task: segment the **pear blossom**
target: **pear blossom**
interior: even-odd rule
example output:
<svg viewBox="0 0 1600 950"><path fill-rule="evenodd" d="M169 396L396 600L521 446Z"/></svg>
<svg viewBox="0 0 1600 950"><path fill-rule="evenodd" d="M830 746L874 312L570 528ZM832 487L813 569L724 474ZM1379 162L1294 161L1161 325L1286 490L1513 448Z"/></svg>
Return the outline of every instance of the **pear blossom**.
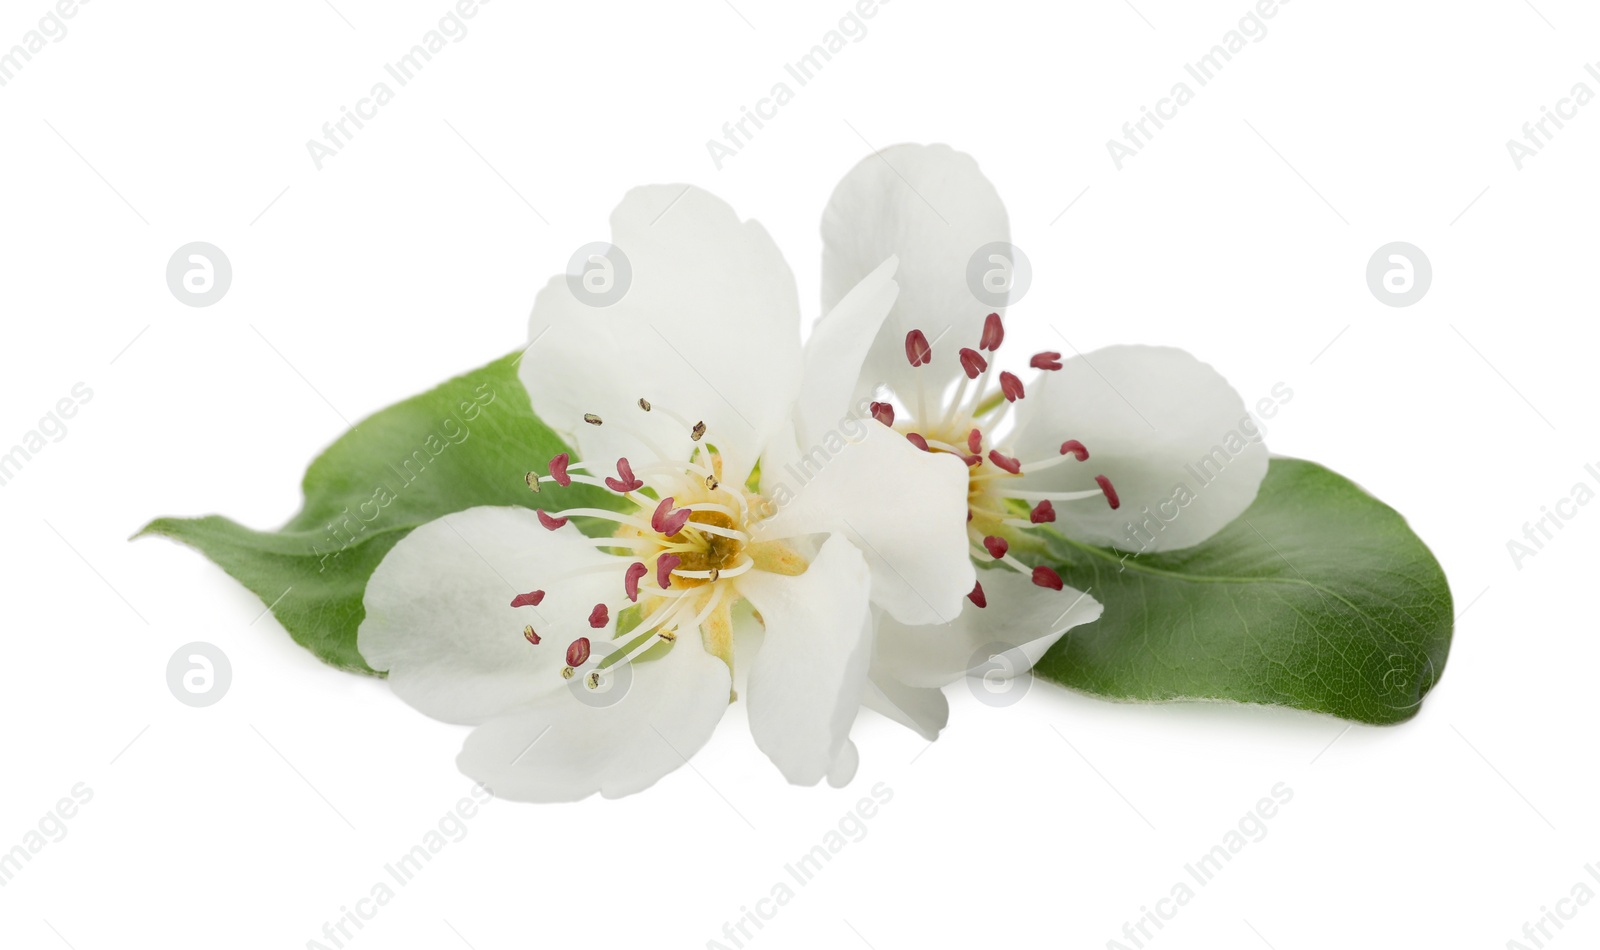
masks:
<svg viewBox="0 0 1600 950"><path fill-rule="evenodd" d="M872 343L855 391L871 401L872 416L923 451L962 459L970 476L966 525L970 554L983 569L960 617L948 626L919 627L885 615L878 626L867 704L932 738L945 723L949 709L938 688L990 662L992 650L1002 650L1010 673L1024 672L1070 628L1097 619L1101 609L1088 592L1075 592L1051 567L1028 567L1013 550L1031 543L1030 532L1047 526L1074 540L1136 553L1181 549L1201 542L1229 523L1253 501L1268 464L1261 440L1241 438L1237 430L1253 431L1240 397L1215 370L1179 349L1149 346L1116 346L1067 358L1053 349L1001 360L1007 329L1005 312L982 304L968 285L969 261L978 250L1009 241L1008 216L998 194L971 158L944 145L891 147L862 161L839 183L823 215L823 308L840 300L886 256L898 256L900 293ZM1199 463L1210 480L1191 490L1185 468ZM1227 449L1217 461L1213 449L1226 439Z"/></svg>
<svg viewBox="0 0 1600 950"><path fill-rule="evenodd" d="M458 757L459 768L505 799L559 801L637 793L684 763L708 740L732 699L745 701L754 741L791 783L847 782L859 760L848 734L866 689L879 613L909 627L957 618L977 575L965 549L968 472L959 459L925 453L850 406L866 348L896 297L895 260L887 254L834 302L807 351L800 344L801 315L793 276L768 234L710 194L690 186L651 186L630 191L611 218L613 241L631 263L631 284L617 301L595 307L561 274L536 299L520 373L537 414L577 451L531 461L525 477L535 508L474 507L421 526L397 544L372 574L358 648L403 700L436 719L475 726ZM614 507L562 507L560 489L577 482L611 493ZM762 633L754 653L735 632L758 619ZM606 530L593 538L578 531L579 520Z"/></svg>

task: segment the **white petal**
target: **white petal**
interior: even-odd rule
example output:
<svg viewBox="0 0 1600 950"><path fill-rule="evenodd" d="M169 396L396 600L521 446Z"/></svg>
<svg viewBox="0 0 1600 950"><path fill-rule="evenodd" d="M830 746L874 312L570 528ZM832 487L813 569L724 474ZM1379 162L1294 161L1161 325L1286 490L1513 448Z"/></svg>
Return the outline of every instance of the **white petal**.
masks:
<svg viewBox="0 0 1600 950"><path fill-rule="evenodd" d="M741 221L726 203L699 188L663 184L631 190L611 217L612 241L631 264L631 282L621 300L604 307L591 306L575 295L565 274L553 278L539 295L529 321L530 343L519 370L540 418L575 441L582 457L608 467L617 456L655 455L643 449L639 434L674 454L689 447L685 425L662 411L646 413L637 406L638 398L708 427L707 441L724 452L725 481L743 482L769 432L788 419L800 382L799 306L793 275L766 231L758 223ZM583 424L585 412L601 417L602 426Z"/></svg>
<svg viewBox="0 0 1600 950"><path fill-rule="evenodd" d="M841 788L849 784L853 779L859 767L859 751L854 743L847 739L827 775L828 784L834 788Z"/></svg>
<svg viewBox="0 0 1600 950"><path fill-rule="evenodd" d="M868 575L860 552L837 535L826 542L803 575L789 576L753 571L736 578L737 589L760 614L767 633L750 669L748 688L748 716L755 743L793 784L814 785L827 775L842 752L861 700L872 649Z"/></svg>
<svg viewBox="0 0 1600 950"><path fill-rule="evenodd" d="M921 452L895 432L871 419L841 434L858 442L833 441L801 449L801 459L776 471L762 470L762 492L781 504L775 514L755 527L757 537L764 540L827 532L841 532L860 548L872 570L872 600L905 623L938 623L957 617L975 576L968 552L966 529L968 474L965 464L950 454Z"/></svg>
<svg viewBox="0 0 1600 950"><path fill-rule="evenodd" d="M945 625L907 626L887 617L880 618L873 675L885 674L911 687L941 687L989 664L992 657L1003 654L1007 674L1024 673L1070 628L1096 620L1103 606L1087 594L1069 587L1056 591L1034 585L1030 578L1006 568L977 572L988 602L984 609L969 602L957 620Z"/></svg>
<svg viewBox="0 0 1600 950"><path fill-rule="evenodd" d="M566 683L573 684L524 708L493 719L472 731L456 761L462 772L486 785L499 798L534 802L576 801L597 792L609 799L639 792L681 766L709 739L728 705L731 683L727 664L705 652L695 637L681 637L662 658L615 669L614 675L632 677L626 688L593 706L583 700L582 672Z"/></svg>
<svg viewBox="0 0 1600 950"><path fill-rule="evenodd" d="M930 742L935 740L948 721L949 711L948 701L941 690L936 688L912 687L898 681L888 674L874 670L869 673L869 683L863 699L865 706L915 731Z"/></svg>
<svg viewBox="0 0 1600 950"><path fill-rule="evenodd" d="M807 445L820 442L830 429L835 429L849 416L866 417L865 400L855 397L864 361L874 338L899 292L893 277L898 262L892 256L871 272L818 321L805 347L805 366L796 418L796 430L800 442Z"/></svg>
<svg viewBox="0 0 1600 950"><path fill-rule="evenodd" d="M762 479L770 485L783 480L782 476L773 476L767 473L783 473L799 463L801 455L795 429L794 421L792 420L776 431L768 441L761 456ZM847 420L843 425L850 426Z"/></svg>
<svg viewBox="0 0 1600 950"><path fill-rule="evenodd" d="M983 245L1009 240L1008 216L997 192L971 157L943 145L905 145L891 147L862 160L837 186L823 215L823 310L828 310L891 254L899 257L900 296L873 345L862 380L870 384L886 383L907 399L921 382L932 393L959 373L958 348L977 346L984 317L997 309L977 299L968 284L968 262ZM913 370L905 358L904 338L911 329L921 329L930 341L938 337L932 364Z"/></svg>
<svg viewBox="0 0 1600 950"><path fill-rule="evenodd" d="M1020 483L1031 490L1094 490L1094 475L1105 474L1120 497L1120 509L1112 510L1098 499L1057 504L1059 530L1075 539L1135 551L1175 550L1200 543L1228 524L1252 503L1268 465L1268 454L1260 433L1236 391L1213 368L1180 349L1144 346L1114 346L1065 360L1062 370L1044 374L1019 405L1015 454L1026 461L1057 457L1063 440L1079 439L1090 453L1086 463L1072 462L1025 476ZM1128 524L1151 523L1142 535L1128 529Z"/></svg>
<svg viewBox="0 0 1600 950"><path fill-rule="evenodd" d="M358 631L358 649L374 670L387 671L389 684L399 697L425 714L448 722L473 724L561 687L566 645L579 636L609 637L607 630L591 630L586 619L596 602L617 600L627 562L589 547L571 524L555 532L544 530L531 509L480 507L455 513L417 527L388 553L369 579L363 601L366 615ZM546 599L538 606L510 607L513 596L544 589ZM531 624L543 640L537 647L524 639L523 629ZM614 565L616 571L593 571Z"/></svg>

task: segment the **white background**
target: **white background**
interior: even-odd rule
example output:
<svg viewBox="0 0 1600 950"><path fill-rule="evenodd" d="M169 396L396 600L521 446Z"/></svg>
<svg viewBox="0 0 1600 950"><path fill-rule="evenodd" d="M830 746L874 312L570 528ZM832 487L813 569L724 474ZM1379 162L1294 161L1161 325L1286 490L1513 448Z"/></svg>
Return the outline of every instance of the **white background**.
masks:
<svg viewBox="0 0 1600 950"><path fill-rule="evenodd" d="M1447 672L1414 722L1381 730L1276 708L1114 705L1038 683L1020 705L994 710L953 686L951 725L936 745L864 713L859 777L847 790L789 788L751 743L738 706L694 763L635 798L546 808L493 802L348 947L704 946L760 898L878 781L894 799L747 947L1106 946L1279 781L1294 799L1148 946L1249 948L1502 947L1600 862L1591 765L1600 506L1590 506L1518 570L1505 545L1600 463L1593 412L1598 103L1587 107L1519 172L1504 143L1564 96L1600 55L1600 14L1579 0L1292 3L1121 172L1105 148L1251 8L1247 0L892 3L720 171L705 147L851 9L846 0L491 5L320 172L305 147L451 8L447 0L95 3L0 90L0 286L3 290L0 446L11 446L80 381L94 398L0 493L4 551L0 851L16 843L78 782L95 797L0 893L0 942L17 947L305 947L468 791L452 760L465 731L420 717L376 681L330 670L294 645L258 602L195 552L157 540L126 542L150 516L220 512L267 529L295 511L304 464L358 418L521 345L532 295L582 243L606 239L606 215L630 185L699 183L766 225L787 252L814 316L821 208L838 177L871 150L902 141L946 141L975 155L1001 191L1037 277L1009 324L1035 346L1156 342L1186 347L1224 372L1249 403L1285 382L1294 398L1267 427L1272 450L1329 463L1405 513L1447 569L1461 619ZM210 709L179 705L164 682L169 655L192 640L213 641L232 658L233 689ZM209 309L180 305L164 283L167 258L191 240L220 245L235 267L231 292ZM1409 309L1381 305L1364 283L1368 256L1396 239L1416 243L1433 260L1433 289ZM45 0L5 0L0 49L19 41L51 7ZM1585 906L1551 943L1575 948L1600 941L1600 906Z"/></svg>

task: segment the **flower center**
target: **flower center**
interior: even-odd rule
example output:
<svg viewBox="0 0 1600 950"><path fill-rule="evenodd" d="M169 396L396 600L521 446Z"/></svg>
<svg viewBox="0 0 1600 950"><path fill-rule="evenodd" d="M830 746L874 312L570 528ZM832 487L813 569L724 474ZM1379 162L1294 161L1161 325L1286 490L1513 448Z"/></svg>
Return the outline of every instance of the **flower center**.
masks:
<svg viewBox="0 0 1600 950"><path fill-rule="evenodd" d="M668 540L676 544L689 544L693 545L679 554L680 562L678 570L683 573L684 586L694 586L711 582L709 576L703 579L700 574L720 576L722 572L736 567L743 561L746 543L733 534L740 528L733 518L718 511L693 511L683 531ZM706 533L705 529L712 527L723 529L729 533Z"/></svg>
<svg viewBox="0 0 1600 950"><path fill-rule="evenodd" d="M1121 503L1111 482L1104 474L1091 476L1095 487L1076 491L1029 491L1019 485L1022 476L1060 465L1088 462L1089 450L1077 439L1062 441L1058 455L1027 461L1011 455L1005 439L996 440L992 434L1015 429L1011 413L1027 394L1022 380L1007 370L996 373L994 355L1004 340L1004 325L996 312L986 318L977 348L960 348L957 354L964 375L943 406L929 397L920 381L915 395L897 423L895 406L885 402L873 402L870 414L925 451L959 456L969 466L968 531L972 556L981 562L996 561L1032 577L1035 584L1059 590L1064 585L1055 571L1047 567L1029 568L1008 551L1019 530L1056 521L1055 504L1101 499L1115 510ZM929 365L936 357L924 333L914 329L906 335L906 358L913 368ZM1039 371L1061 370L1060 353L1046 351L1035 355L1028 362ZM987 605L980 584L968 597L979 607Z"/></svg>
<svg viewBox="0 0 1600 950"><path fill-rule="evenodd" d="M722 456L703 439L708 429L640 399L640 410L661 412L681 424L691 443L686 456L675 459L651 445L657 457L636 470L630 458L616 459L614 476L594 462L573 462L565 452L549 461L547 475L529 472L524 480L535 493L548 481L564 487L575 482L601 488L624 501L620 511L604 508L574 508L536 514L545 529L561 531L573 516L613 522L618 526L611 537L582 538L582 542L609 554L607 566L586 568L580 573L615 572L618 578L612 595L591 608L589 627L602 631L615 621L615 636L593 644L586 635L571 641L562 675L569 679L587 670L577 681L591 690L599 689L613 668L639 658L658 644L673 644L680 632L699 632L706 650L732 666L731 608L738 598L733 579L757 567L787 573L803 573L805 561L780 543L752 544L749 530L763 501L740 486L722 485ZM537 606L545 597L544 589L514 598L512 606ZM541 643L539 632L529 624L522 633L533 646ZM557 597L563 576L546 581ZM594 425L605 424L597 415L587 414L584 421Z"/></svg>

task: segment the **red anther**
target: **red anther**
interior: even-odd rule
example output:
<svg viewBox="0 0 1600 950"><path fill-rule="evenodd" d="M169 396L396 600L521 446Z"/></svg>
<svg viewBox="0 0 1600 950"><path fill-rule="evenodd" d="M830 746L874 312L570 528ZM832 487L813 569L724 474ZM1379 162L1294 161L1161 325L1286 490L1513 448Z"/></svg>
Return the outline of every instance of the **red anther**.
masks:
<svg viewBox="0 0 1600 950"><path fill-rule="evenodd" d="M615 492L624 493L635 491L643 487L644 483L635 476L628 460L624 457L618 460L617 464L618 478L606 477L605 482L606 486Z"/></svg>
<svg viewBox="0 0 1600 950"><path fill-rule="evenodd" d="M983 456L975 454L962 456L962 458L969 467L974 467L981 464Z"/></svg>
<svg viewBox="0 0 1600 950"><path fill-rule="evenodd" d="M1046 566L1038 566L1033 569L1032 576L1033 583L1038 586L1058 591L1064 588L1064 582L1056 571Z"/></svg>
<svg viewBox="0 0 1600 950"><path fill-rule="evenodd" d="M571 483L571 478L566 472L571 458L568 453L561 453L551 459L548 469L552 478L562 487L568 487Z"/></svg>
<svg viewBox="0 0 1600 950"><path fill-rule="evenodd" d="M967 516L966 520L970 523L974 518L974 513L970 507L967 512Z"/></svg>
<svg viewBox="0 0 1600 950"><path fill-rule="evenodd" d="M966 597L979 608L985 608L987 605L987 599L980 582L976 582L972 591Z"/></svg>
<svg viewBox="0 0 1600 950"><path fill-rule="evenodd" d="M659 533L664 533L665 519L671 511L675 500L673 496L669 496L660 500L651 517L651 523L652 529Z"/></svg>
<svg viewBox="0 0 1600 950"><path fill-rule="evenodd" d="M627 569L625 576L625 592L631 602L638 602L639 582L648 572L647 566L641 562L633 562Z"/></svg>
<svg viewBox="0 0 1600 950"><path fill-rule="evenodd" d="M531 625L525 627L523 632L526 640L531 644L536 646L541 643L541 638Z"/></svg>
<svg viewBox="0 0 1600 950"><path fill-rule="evenodd" d="M597 629L605 627L609 621L609 612L607 606L602 603L598 603L591 612L589 619L590 627Z"/></svg>
<svg viewBox="0 0 1600 950"><path fill-rule="evenodd" d="M1000 375L1000 384L1002 392L1009 403L1024 398L1025 392L1023 384L1017 376L1007 371L1002 371Z"/></svg>
<svg viewBox="0 0 1600 950"><path fill-rule="evenodd" d="M1000 316L996 313L991 313L986 317L979 348L994 352L1001 344L1004 337L1004 329Z"/></svg>
<svg viewBox="0 0 1600 950"><path fill-rule="evenodd" d="M893 426L895 415L893 406L886 402L871 402L870 407L870 414L878 421L886 426Z"/></svg>
<svg viewBox="0 0 1600 950"><path fill-rule="evenodd" d="M908 360L913 367L919 367L930 362L932 354L930 345L926 337L920 329L913 329L907 334L905 342L905 351Z"/></svg>
<svg viewBox="0 0 1600 950"><path fill-rule="evenodd" d="M1008 550L1009 545L1005 539L991 535L987 536L983 539L983 545L992 557L998 560L1004 557Z"/></svg>
<svg viewBox="0 0 1600 950"><path fill-rule="evenodd" d="M553 531L557 530L567 524L569 519L565 517L553 517L541 509L536 509L536 513L541 524L547 529Z"/></svg>
<svg viewBox="0 0 1600 950"><path fill-rule="evenodd" d="M1053 351L1044 351L1034 355L1030 360L1030 366L1035 369L1051 371L1062 369L1061 353Z"/></svg>
<svg viewBox="0 0 1600 950"><path fill-rule="evenodd" d="M971 453L976 454L981 454L982 450L982 435L981 430L977 428L973 428L969 433L967 439L967 445Z"/></svg>
<svg viewBox="0 0 1600 950"><path fill-rule="evenodd" d="M987 362L980 353L970 348L962 348L959 352L961 365L968 378L974 379L987 369Z"/></svg>
<svg viewBox="0 0 1600 950"><path fill-rule="evenodd" d="M671 512L663 519L661 532L663 536L670 538L677 535L690 520L692 512L685 507Z"/></svg>
<svg viewBox="0 0 1600 950"><path fill-rule="evenodd" d="M1004 455L996 449L989 452L988 457L995 465L1012 474L1020 474L1021 467L1021 463L1015 458Z"/></svg>
<svg viewBox="0 0 1600 950"><path fill-rule="evenodd" d="M536 606L540 604L544 598L545 594L544 590L535 590L530 592L516 595L511 601L510 606L514 607L529 606Z"/></svg>
<svg viewBox="0 0 1600 950"><path fill-rule="evenodd" d="M579 667L591 656L591 644L588 638L580 637L572 642L566 650L566 662L569 667ZM604 611L604 605L597 605L596 611Z"/></svg>
<svg viewBox="0 0 1600 950"><path fill-rule="evenodd" d="M671 572L681 564L681 558L673 554L664 554L657 558L656 571L657 586L664 590L671 587Z"/></svg>
<svg viewBox="0 0 1600 950"><path fill-rule="evenodd" d="M1072 453L1078 461L1086 461L1089 457L1089 453L1086 447L1079 440L1068 440L1062 443L1060 450L1060 454L1064 455Z"/></svg>
<svg viewBox="0 0 1600 950"><path fill-rule="evenodd" d="M1039 502L1030 512L1030 521L1035 524L1056 522L1056 512L1051 501L1047 499Z"/></svg>
<svg viewBox="0 0 1600 950"><path fill-rule="evenodd" d="M923 436L915 432L906 433L907 440L920 449L924 451L930 451L927 441Z"/></svg>
<svg viewBox="0 0 1600 950"><path fill-rule="evenodd" d="M1111 509L1115 510L1120 507L1120 502L1118 494L1109 479L1103 475L1096 475L1095 479L1109 503Z"/></svg>

